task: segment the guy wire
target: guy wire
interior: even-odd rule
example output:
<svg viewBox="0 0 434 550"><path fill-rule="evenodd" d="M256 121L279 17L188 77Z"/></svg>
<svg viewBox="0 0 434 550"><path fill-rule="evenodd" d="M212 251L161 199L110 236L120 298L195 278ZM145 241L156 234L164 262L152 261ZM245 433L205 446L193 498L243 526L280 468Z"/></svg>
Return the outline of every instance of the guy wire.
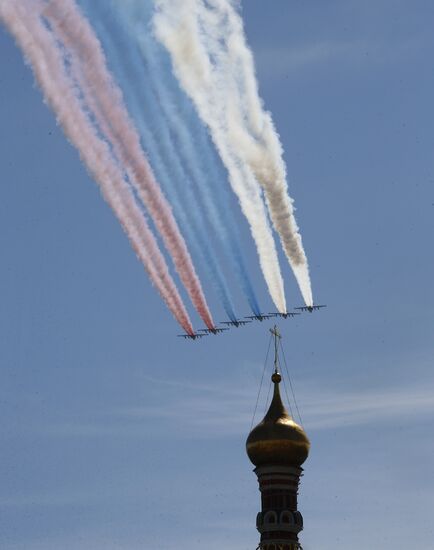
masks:
<svg viewBox="0 0 434 550"><path fill-rule="evenodd" d="M285 355L283 347L281 342L280 341L281 352L282 350L282 355L284 359L284 363L289 382L291 390L292 395L294 400L295 407L300 421L301 426L304 427L303 424L302 418L300 414L293 386L289 372Z"/></svg>
<svg viewBox="0 0 434 550"><path fill-rule="evenodd" d="M251 432L253 425L254 421L257 410L261 390L266 369L269 353L271 344L272 337L270 334L269 342L263 369L262 375L258 392L255 406L253 414L250 429Z"/></svg>
<svg viewBox="0 0 434 550"><path fill-rule="evenodd" d="M286 396L290 411L291 416L294 417L292 408L291 404L291 400L289 398L287 387L285 380L285 377L282 376L283 384ZM279 359L279 361L279 366L281 363ZM289 376L288 374L288 378L289 380Z"/></svg>

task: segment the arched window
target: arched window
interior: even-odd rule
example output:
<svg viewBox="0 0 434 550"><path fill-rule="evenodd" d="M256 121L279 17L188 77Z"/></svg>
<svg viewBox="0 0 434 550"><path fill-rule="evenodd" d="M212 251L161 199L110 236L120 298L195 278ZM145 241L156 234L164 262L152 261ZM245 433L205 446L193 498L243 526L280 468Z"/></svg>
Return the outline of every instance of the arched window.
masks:
<svg viewBox="0 0 434 550"><path fill-rule="evenodd" d="M299 511L295 511L294 514L295 523L300 526L303 527L303 519L302 515Z"/></svg>
<svg viewBox="0 0 434 550"><path fill-rule="evenodd" d="M280 516L280 522L284 524L292 524L294 523L294 519L292 513L289 511L283 511Z"/></svg>
<svg viewBox="0 0 434 550"><path fill-rule="evenodd" d="M265 514L264 521L265 524L273 524L277 523L277 516L276 512L272 511L270 511Z"/></svg>

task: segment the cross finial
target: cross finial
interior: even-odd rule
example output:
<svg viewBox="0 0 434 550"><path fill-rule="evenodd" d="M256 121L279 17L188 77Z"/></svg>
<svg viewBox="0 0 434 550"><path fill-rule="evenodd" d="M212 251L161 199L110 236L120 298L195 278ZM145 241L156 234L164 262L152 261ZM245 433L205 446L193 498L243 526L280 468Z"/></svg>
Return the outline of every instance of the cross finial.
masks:
<svg viewBox="0 0 434 550"><path fill-rule="evenodd" d="M269 329L271 333L275 338L275 341L277 338L281 338L281 336L277 326L276 324L272 329Z"/></svg>
<svg viewBox="0 0 434 550"><path fill-rule="evenodd" d="M281 337L281 335L278 329L277 325L275 325L272 330L271 328L270 331L271 333L274 337L275 352L274 363L274 370L276 374L278 371L278 342Z"/></svg>

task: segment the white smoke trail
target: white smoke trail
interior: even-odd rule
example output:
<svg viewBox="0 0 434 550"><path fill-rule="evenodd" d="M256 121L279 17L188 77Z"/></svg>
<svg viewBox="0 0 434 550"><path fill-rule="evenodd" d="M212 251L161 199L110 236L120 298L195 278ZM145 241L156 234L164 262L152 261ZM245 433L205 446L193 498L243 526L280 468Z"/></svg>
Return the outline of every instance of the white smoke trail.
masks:
<svg viewBox="0 0 434 550"><path fill-rule="evenodd" d="M212 63L202 42L199 21L200 3L196 0L185 0L176 3L169 0L154 0L157 10L154 16L154 25L156 36L170 53L174 72L184 90L194 103L200 117L207 125L214 143L228 171L231 185L239 200L242 210L248 221L257 248L260 264L271 296L279 311L286 311L283 283L280 271L276 249L260 188L251 167L245 163L239 154L237 145L231 142L227 120L228 116L227 102L232 100L230 92L218 73L214 72Z"/></svg>
<svg viewBox="0 0 434 550"><path fill-rule="evenodd" d="M0 17L6 24L20 46L31 65L47 101L53 109L66 135L79 151L82 158L100 186L103 196L116 215L129 238L133 248L170 310L186 332L192 334L193 329L187 312L169 273L167 265L149 228L121 172L111 157L107 144L99 138L94 127L86 115L72 85L67 78L62 57L46 27L42 24L34 5L25 0L13 2L0 0Z"/></svg>
<svg viewBox="0 0 434 550"><path fill-rule="evenodd" d="M304 299L307 305L312 305L313 301L307 261L298 227L294 217L293 202L288 195L286 167L283 158L283 150L270 114L264 110L259 94L252 53L247 45L242 20L230 0L209 0L207 9L203 4L200 13L204 18L203 33L208 32L204 41L213 47L212 54L216 60L216 71L223 70L225 79L233 82L236 92L234 104L235 109L228 120L230 133L233 141L237 143L244 158L251 168L264 190L273 224L280 237L284 251L297 279Z"/></svg>
<svg viewBox="0 0 434 550"><path fill-rule="evenodd" d="M198 277L195 271L191 257L169 205L154 177L150 166L142 150L138 133L126 110L120 90L114 81L107 67L105 56L100 43L88 21L81 13L74 0L50 0L44 13L68 47L73 63L80 67L81 74L80 83L86 96L93 100L94 113L100 126L104 128L118 156L126 168L129 177L146 207L163 239L166 247L170 253L180 277L194 305L208 328L213 328L214 324Z"/></svg>
<svg viewBox="0 0 434 550"><path fill-rule="evenodd" d="M285 164L282 157L283 153L281 144L269 113L264 110L258 91L252 54L246 43L242 21L230 0L190 0L188 13L184 12L185 20L176 22L168 12L170 0L155 0L159 11L155 19L158 36L167 35L168 28L177 29L180 37L177 45L183 48L179 55L179 63L186 63L187 59L195 66L190 72L195 72L196 86L201 82L214 83L214 87L223 91L216 99L222 102L220 106L223 126L226 132L225 137L230 147L235 148L242 162L248 166L263 189L272 221L280 239L287 258L294 272L306 304L311 305L313 301L307 261L293 210L292 201L288 195ZM186 28L197 35L187 37Z"/></svg>

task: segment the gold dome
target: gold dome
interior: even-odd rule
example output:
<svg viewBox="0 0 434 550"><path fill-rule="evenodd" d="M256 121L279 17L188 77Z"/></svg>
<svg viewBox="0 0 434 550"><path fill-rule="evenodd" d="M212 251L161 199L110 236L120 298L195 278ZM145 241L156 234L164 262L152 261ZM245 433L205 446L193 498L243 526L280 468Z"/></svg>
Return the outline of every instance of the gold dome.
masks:
<svg viewBox="0 0 434 550"><path fill-rule="evenodd" d="M300 467L308 457L310 446L310 442L302 427L296 424L283 405L280 394L279 387L281 376L276 370L271 377L274 384L274 395L268 411L264 418L250 433L246 442L246 447L249 458L255 466L270 465L283 465Z"/></svg>

